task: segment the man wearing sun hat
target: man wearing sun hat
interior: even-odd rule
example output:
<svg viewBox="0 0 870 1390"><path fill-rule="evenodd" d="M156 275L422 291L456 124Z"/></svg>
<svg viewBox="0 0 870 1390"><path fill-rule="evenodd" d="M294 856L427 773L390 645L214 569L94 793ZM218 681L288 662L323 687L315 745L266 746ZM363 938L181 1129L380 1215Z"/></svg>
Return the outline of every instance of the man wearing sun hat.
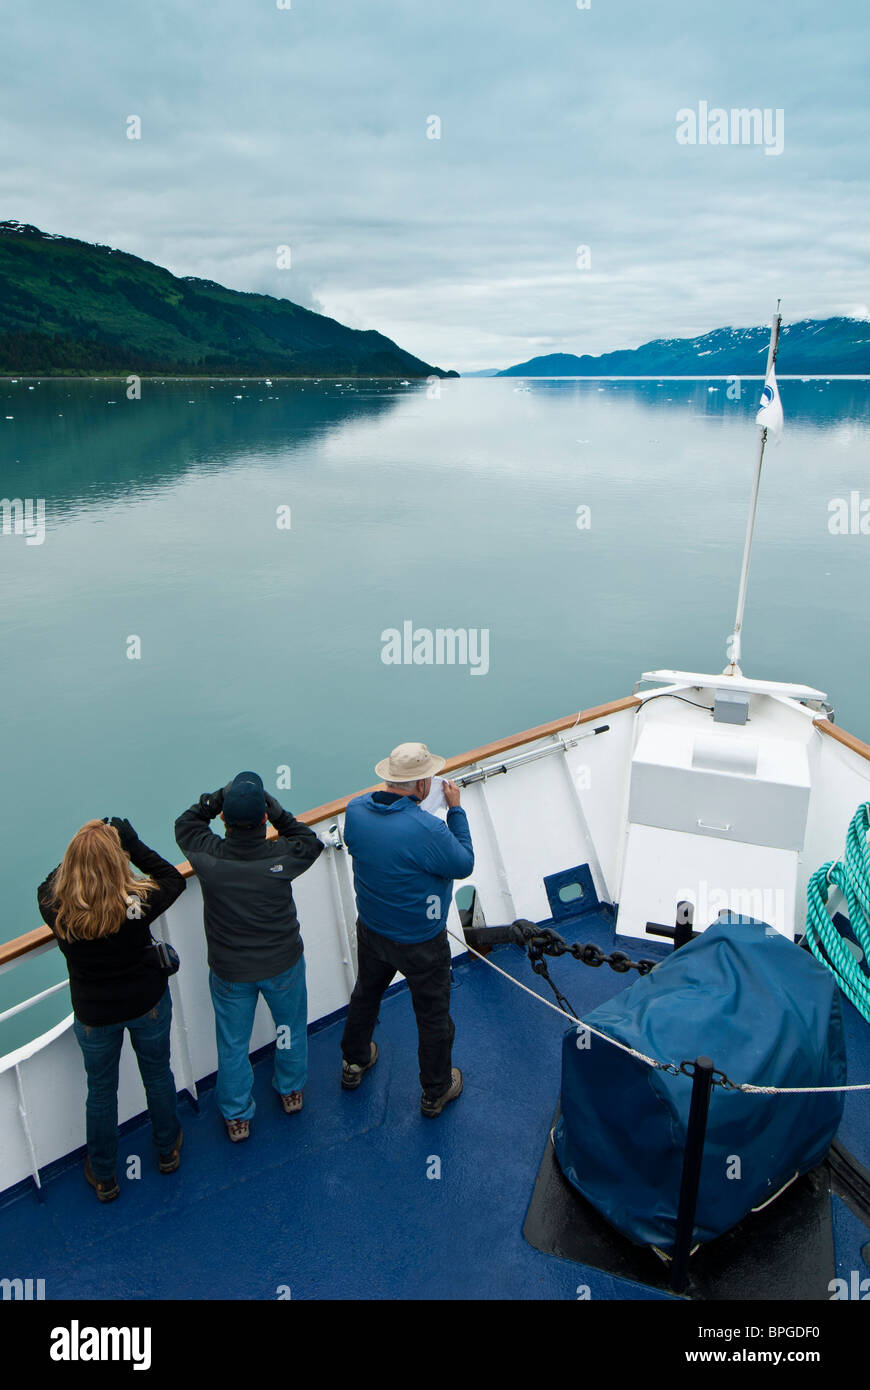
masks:
<svg viewBox="0 0 870 1390"><path fill-rule="evenodd" d="M258 997L263 994L279 1033L272 1081L286 1114L296 1114L302 1107L302 1089L307 1078L307 1000L304 951L290 882L313 864L324 847L316 834L265 792L262 779L254 772L242 772L219 791L204 795L175 822L176 841L201 881L218 1054L217 1101L232 1142L248 1139L255 1106L252 1096L253 1074L248 1055ZM228 830L224 839L210 831L209 822L219 815ZM277 838L266 839L267 819L278 832Z"/></svg>
<svg viewBox="0 0 870 1390"><path fill-rule="evenodd" d="M445 758L431 754L424 743L402 743L374 768L386 788L354 798L346 809L344 838L352 858L357 906L358 977L351 998L341 1046L343 1056L342 1087L355 1090L367 1070L377 1062L378 1050L372 1038L381 998L397 971L407 979L417 1021L422 1114L436 1116L462 1091L462 1072L451 1065L454 1025L450 1015L450 950L445 924L452 897L453 880L465 878L473 871L474 855L466 814L460 805L459 786L445 779L442 787L448 808L446 823L420 807L430 792L432 776L444 768Z"/></svg>

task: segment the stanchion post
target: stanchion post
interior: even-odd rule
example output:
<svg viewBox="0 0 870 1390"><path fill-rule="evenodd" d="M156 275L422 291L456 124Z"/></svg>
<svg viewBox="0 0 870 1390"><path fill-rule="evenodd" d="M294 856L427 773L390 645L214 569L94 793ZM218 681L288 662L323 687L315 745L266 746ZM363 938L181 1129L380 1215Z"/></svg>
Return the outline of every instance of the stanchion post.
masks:
<svg viewBox="0 0 870 1390"><path fill-rule="evenodd" d="M677 905L677 910L674 934L674 949L676 950L693 940L694 936L693 926L694 906L691 901L680 901Z"/></svg>
<svg viewBox="0 0 870 1390"><path fill-rule="evenodd" d="M688 1267L694 1229L713 1073L713 1061L705 1056L699 1056L694 1063L694 1067L688 1124L684 1154L676 1230L671 1269L671 1289L677 1293L683 1292L688 1279Z"/></svg>

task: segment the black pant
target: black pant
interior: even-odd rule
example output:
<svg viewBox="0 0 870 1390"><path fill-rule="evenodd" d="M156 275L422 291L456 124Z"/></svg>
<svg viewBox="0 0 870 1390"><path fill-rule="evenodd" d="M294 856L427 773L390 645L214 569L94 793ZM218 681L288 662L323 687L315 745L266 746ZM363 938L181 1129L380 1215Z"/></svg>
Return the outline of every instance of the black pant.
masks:
<svg viewBox="0 0 870 1390"><path fill-rule="evenodd" d="M418 1052L421 1086L427 1099L437 1099L449 1089L452 1081L451 1052L455 1028L449 1013L451 957L446 931L442 931L432 939L418 943L401 943L370 930L357 921L358 976L350 1001L341 1047L346 1062L363 1066L370 1062L370 1045L382 995L398 970L405 976L410 990L418 1028Z"/></svg>

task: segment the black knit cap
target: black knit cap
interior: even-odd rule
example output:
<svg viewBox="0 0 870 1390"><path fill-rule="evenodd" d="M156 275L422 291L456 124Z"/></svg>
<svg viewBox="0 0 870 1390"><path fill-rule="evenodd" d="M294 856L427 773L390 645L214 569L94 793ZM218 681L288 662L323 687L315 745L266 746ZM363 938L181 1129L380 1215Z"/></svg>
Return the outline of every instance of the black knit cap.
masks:
<svg viewBox="0 0 870 1390"><path fill-rule="evenodd" d="M223 810L224 822L230 825L237 824L257 825L261 823L266 812L265 794L262 779L254 772L246 771L238 774L224 790Z"/></svg>

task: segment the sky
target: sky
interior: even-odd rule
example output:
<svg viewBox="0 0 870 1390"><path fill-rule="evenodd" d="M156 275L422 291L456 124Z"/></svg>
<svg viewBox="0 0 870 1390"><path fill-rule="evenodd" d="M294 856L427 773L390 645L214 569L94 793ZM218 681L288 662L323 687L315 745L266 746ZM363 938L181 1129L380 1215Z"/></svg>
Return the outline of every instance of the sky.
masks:
<svg viewBox="0 0 870 1390"><path fill-rule="evenodd" d="M599 353L660 338L768 322L780 296L784 322L842 314L870 318L867 80L870 7L866 0L4 0L0 54L0 217L123 249L182 274L291 299L357 328L376 328L430 364L461 371L502 368L548 352ZM762 130L757 143L730 139L730 111L747 107L769 115L767 151ZM726 111L728 143L704 142L701 109Z"/></svg>

